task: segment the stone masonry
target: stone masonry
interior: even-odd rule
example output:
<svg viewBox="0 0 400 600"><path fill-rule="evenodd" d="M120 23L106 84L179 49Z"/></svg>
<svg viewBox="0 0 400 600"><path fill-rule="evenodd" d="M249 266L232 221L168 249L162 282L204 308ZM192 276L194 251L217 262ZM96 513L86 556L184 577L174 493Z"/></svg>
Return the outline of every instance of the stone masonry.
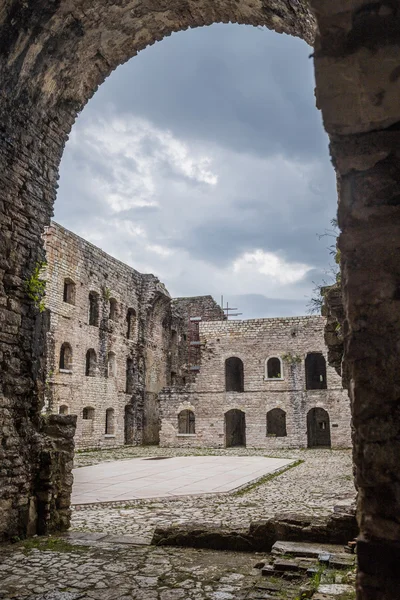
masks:
<svg viewBox="0 0 400 600"><path fill-rule="evenodd" d="M45 412L52 412L78 415L75 442L78 448L117 446L126 443L158 442L158 413L153 409L154 397L167 384L165 357L168 350L169 341L164 322L169 313L170 298L164 286L153 275L143 275L53 222L44 235L47 263L46 305L50 314L49 330L47 334L47 375L45 389ZM90 293L94 299L94 314L90 314ZM69 356L60 356L67 346Z"/></svg>
<svg viewBox="0 0 400 600"><path fill-rule="evenodd" d="M398 149L400 113L399 92L399 53L400 9L399 0L236 0L143 0L70 0L46 1L0 0L0 229L0 358L1 370L0 393L1 457L6 466L0 473L0 538L28 531L27 504L39 494L40 447L47 442L41 415L44 379L41 343L42 319L35 304L27 294L26 283L44 256L41 233L50 223L56 194L58 170L65 143L77 115L111 71L145 48L173 32L219 22L244 23L298 36L313 46L317 104L331 142L330 151L338 179L341 264L344 314L344 355L352 411L355 473L358 490L358 518L361 534L359 546L357 592L359 600L397 600L400 525L399 394L400 263L399 258L400 186Z"/></svg>
<svg viewBox="0 0 400 600"><path fill-rule="evenodd" d="M211 447L223 447L230 444L227 438L227 413L233 409L245 414L245 436L243 445L258 448L304 447L308 445L331 445L335 447L349 447L351 443L350 406L347 391L342 388L341 379L332 367L326 366L325 389L306 389L311 386L306 382L306 357L314 353L326 360L327 351L324 340L325 318L313 316L239 321L200 322L201 364L194 383L165 389L160 396L161 423L160 441L162 446ZM227 391L225 378L226 360L232 357L238 357L243 363L243 391ZM319 444L311 439L308 429L314 425L309 422L314 408L323 409L326 413L322 426L329 428L330 438L323 438ZM267 430L267 412L277 408L285 413L286 430L277 435ZM179 432L179 414L185 410L193 411L195 421L194 432ZM267 364L272 357L280 360L279 373L268 373Z"/></svg>

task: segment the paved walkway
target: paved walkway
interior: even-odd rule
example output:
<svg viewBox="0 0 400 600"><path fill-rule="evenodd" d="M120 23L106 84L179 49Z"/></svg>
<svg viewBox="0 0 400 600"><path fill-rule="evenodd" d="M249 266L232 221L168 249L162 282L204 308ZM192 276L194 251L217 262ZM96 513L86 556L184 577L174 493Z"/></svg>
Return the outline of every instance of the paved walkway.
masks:
<svg viewBox="0 0 400 600"><path fill-rule="evenodd" d="M121 502L131 500L222 493L234 490L290 464L291 460L286 459L259 457L209 456L183 456L179 457L151 457L103 463L74 470L74 484L72 498L73 505L92 504L110 502Z"/></svg>

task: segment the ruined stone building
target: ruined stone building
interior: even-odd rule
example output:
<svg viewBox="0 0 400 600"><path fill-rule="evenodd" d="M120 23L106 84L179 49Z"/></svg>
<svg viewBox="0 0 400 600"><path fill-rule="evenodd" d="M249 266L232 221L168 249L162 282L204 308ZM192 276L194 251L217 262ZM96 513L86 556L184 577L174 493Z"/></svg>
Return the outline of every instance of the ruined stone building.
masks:
<svg viewBox="0 0 400 600"><path fill-rule="evenodd" d="M192 384L167 388L160 394L161 431L160 442L163 446L207 447L247 446L270 449L286 447L311 447L318 446L347 447L351 445L350 427L351 415L347 391L343 390L340 376L327 364L323 316L283 318L198 322L198 341L190 341L200 352L191 363L197 377Z"/></svg>
<svg viewBox="0 0 400 600"><path fill-rule="evenodd" d="M75 442L77 448L106 447L128 444L150 444L159 442L159 424L158 393L167 385L185 384L194 377L187 367L187 325L190 313L200 314L204 320L223 317L223 312L210 297L171 299L164 285L154 275L144 275L115 259L85 240L53 222L46 230L44 236L46 255L46 305L49 310L49 322L46 340L46 357L45 412L78 415Z"/></svg>
<svg viewBox="0 0 400 600"><path fill-rule="evenodd" d="M46 341L47 371L44 411L77 415L76 448L108 447L129 444L151 444L224 447L243 445L265 448L303 446L348 446L350 442L350 415L348 398L334 369L326 365L323 332L325 320L321 317L298 317L286 319L258 319L247 321L227 321L223 311L210 296L171 299L163 284L154 275L143 275L53 222L44 235L47 260L46 304L49 310L49 321Z"/></svg>

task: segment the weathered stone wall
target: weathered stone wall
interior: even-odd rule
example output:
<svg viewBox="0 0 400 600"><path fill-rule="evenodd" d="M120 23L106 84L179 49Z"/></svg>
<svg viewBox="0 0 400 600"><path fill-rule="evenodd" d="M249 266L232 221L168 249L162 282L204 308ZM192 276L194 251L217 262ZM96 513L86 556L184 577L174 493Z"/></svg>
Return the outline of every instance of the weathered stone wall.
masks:
<svg viewBox="0 0 400 600"><path fill-rule="evenodd" d="M332 447L350 447L350 404L346 390L342 390L341 379L332 367L327 366L327 389L306 390L305 373L305 355L312 352L327 354L324 338L325 319L321 317L294 317L285 319L265 319L200 322L201 367L194 383L184 386L169 387L160 396L162 427L159 440L163 446L192 446L221 447L225 446L224 414L231 409L239 409L245 413L246 423L246 446L272 449L278 447L307 447L307 413L311 408L320 407L329 412ZM240 358L244 366L244 392L225 392L225 360L233 356ZM273 408L280 408L286 412L287 437L267 436L266 413ZM195 434L178 434L178 414L184 409L193 410L197 424ZM271 357L281 357L283 369L283 379L266 379L266 360Z"/></svg>
<svg viewBox="0 0 400 600"><path fill-rule="evenodd" d="M53 222L44 235L47 261L47 284L45 301L50 313L50 329L47 335L47 374L45 392L45 411L58 413L61 407L78 416L75 442L78 448L117 446L126 443L140 443L153 440L155 420L158 434L157 393L166 383L165 346L170 341L162 322L170 311L170 298L163 285L152 275L143 275ZM89 325L89 295L92 291L98 294L98 324ZM72 348L72 364L67 368L60 369L60 350L66 342ZM97 359L93 375L86 375L86 355L89 348L95 351ZM74 304L64 301L64 281L74 282ZM113 431L106 433L106 409L113 409ZM93 418L83 420L83 410L86 406L95 409ZM108 359L110 351L115 357L115 370L108 373ZM129 387L127 383L127 362L129 358L132 374ZM134 311L130 326L129 339L127 317L130 311ZM110 319L110 305L114 303L114 313Z"/></svg>

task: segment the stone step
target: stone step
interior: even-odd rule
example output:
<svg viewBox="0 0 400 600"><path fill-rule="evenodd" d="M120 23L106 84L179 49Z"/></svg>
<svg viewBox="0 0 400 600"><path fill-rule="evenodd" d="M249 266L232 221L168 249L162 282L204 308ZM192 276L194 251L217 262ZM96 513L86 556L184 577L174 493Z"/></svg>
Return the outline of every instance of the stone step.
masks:
<svg viewBox="0 0 400 600"><path fill-rule="evenodd" d="M317 558L322 554L328 554L347 558L351 557L343 552L343 547L339 545L312 543L282 541L278 540L272 547L272 554L283 555L288 555L297 557L312 558Z"/></svg>

